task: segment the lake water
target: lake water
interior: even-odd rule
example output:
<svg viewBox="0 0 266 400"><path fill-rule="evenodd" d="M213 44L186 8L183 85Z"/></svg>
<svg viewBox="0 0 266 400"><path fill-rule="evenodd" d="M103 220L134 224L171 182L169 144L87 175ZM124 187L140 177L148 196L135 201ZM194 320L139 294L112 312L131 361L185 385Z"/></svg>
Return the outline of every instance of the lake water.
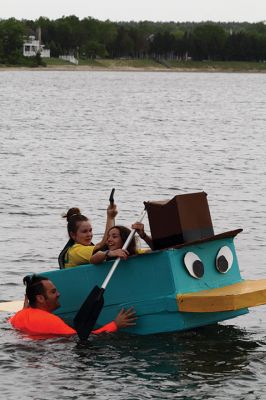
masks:
<svg viewBox="0 0 266 400"><path fill-rule="evenodd" d="M240 228L245 229L235 240L241 272L244 278L266 278L265 248L266 228L266 146L265 139L266 117L266 74L130 72L104 72L0 71L0 115L1 259L0 301L23 298L22 278L25 274L57 269L57 255L67 239L65 221L60 217L70 206L78 206L92 221L96 241L101 236L105 221L105 212L111 188L116 187L115 198L119 208L117 222L130 226L141 214L143 201L169 199L177 194L201 191L207 192L215 233ZM221 324L183 333L137 337L121 334L91 338L87 345L81 345L76 338L33 341L10 328L5 314L1 313L0 372L0 399L79 399L83 398L112 399L222 399L229 398L253 400L266 398L266 306L250 309L249 314Z"/></svg>

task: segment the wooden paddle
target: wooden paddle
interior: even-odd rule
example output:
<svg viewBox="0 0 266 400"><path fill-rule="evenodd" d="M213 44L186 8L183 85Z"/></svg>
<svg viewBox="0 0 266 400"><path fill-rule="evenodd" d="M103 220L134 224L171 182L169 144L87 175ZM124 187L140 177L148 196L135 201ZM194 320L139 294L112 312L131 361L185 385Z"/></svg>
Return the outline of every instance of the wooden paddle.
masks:
<svg viewBox="0 0 266 400"><path fill-rule="evenodd" d="M90 293L86 299L77 313L74 319L74 326L81 340L86 340L89 336L103 307L104 303L104 299L103 295L106 288L111 278L121 259L117 258L109 272L100 288L96 285ZM136 229L132 230L122 248L125 251L136 233ZM142 222L146 213L146 210L144 210L138 222Z"/></svg>

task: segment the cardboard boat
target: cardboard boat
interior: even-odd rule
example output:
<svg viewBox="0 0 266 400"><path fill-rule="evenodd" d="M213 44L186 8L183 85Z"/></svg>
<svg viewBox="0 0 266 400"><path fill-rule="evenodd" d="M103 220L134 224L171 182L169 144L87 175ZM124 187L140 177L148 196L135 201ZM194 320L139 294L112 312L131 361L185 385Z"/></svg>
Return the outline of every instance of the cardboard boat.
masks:
<svg viewBox="0 0 266 400"><path fill-rule="evenodd" d="M128 332L140 335L180 331L215 323L236 317L248 313L248 308L266 303L266 279L245 281L241 276L234 244L234 239L243 229L234 230L215 235L213 229L206 193L202 192L176 196L169 201L145 203L155 250L151 252L130 257L127 261L121 261L107 287L104 295L105 303L97 322L100 326L113 319L122 308L134 307L138 316L136 327L126 328ZM57 287L61 295L60 299L61 307L55 313L71 325L78 310L95 285L101 286L114 261L109 261L99 265L84 265L69 269L52 271L44 273Z"/></svg>

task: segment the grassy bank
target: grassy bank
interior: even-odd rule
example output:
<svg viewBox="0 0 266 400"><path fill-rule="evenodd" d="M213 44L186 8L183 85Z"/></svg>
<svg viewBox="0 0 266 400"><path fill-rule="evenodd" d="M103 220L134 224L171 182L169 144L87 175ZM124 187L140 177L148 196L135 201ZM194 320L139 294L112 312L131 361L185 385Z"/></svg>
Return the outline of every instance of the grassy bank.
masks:
<svg viewBox="0 0 266 400"><path fill-rule="evenodd" d="M266 63L260 62L229 62L231 61L224 62L204 61L200 62L194 61L163 61L159 62L152 59L99 59L95 60L79 60L79 64L78 67L86 67L100 69L111 69L118 70L122 69L159 70L165 70L204 71L246 72L251 71L266 72ZM74 68L74 65L62 60L56 59L46 59L47 67L59 65L69 66L71 64Z"/></svg>
<svg viewBox="0 0 266 400"><path fill-rule="evenodd" d="M266 62L224 62L204 61L200 62L194 61L166 61L162 60L161 62L151 59L115 59L79 60L78 66L57 58L52 58L48 59L44 59L47 69L84 70L88 69L89 70L94 69L101 70L132 70L177 71L195 71L218 72L266 72ZM0 65L0 70L1 68L16 67L15 66ZM28 67L23 65L17 68L26 68Z"/></svg>

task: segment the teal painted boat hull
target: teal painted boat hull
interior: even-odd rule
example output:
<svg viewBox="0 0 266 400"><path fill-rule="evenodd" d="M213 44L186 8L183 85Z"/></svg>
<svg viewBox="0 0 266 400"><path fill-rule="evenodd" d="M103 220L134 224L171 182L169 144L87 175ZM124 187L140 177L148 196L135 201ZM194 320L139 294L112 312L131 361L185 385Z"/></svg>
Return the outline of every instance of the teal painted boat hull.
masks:
<svg viewBox="0 0 266 400"><path fill-rule="evenodd" d="M181 331L215 323L242 315L248 312L247 308L231 311L195 313L196 312L180 312L176 298L177 294L196 292L208 289L222 287L242 281L232 236L219 240L214 240L187 246L153 252L131 257L126 261L120 262L104 293L104 307L97 322L99 326L109 322L115 317L122 307L127 308L133 306L137 313L138 318L136 326L124 330L131 333L144 335L157 333ZM61 307L55 312L68 323L73 325L73 320L81 305L95 285L101 286L112 265L112 260L99 265L85 265L64 270L51 271L44 273L57 287L61 295L60 299ZM192 252L198 255L204 264L204 274L200 279L196 279L189 274L184 264L184 257L187 252ZM218 251L224 246L229 247L233 255L233 263L231 269L226 273L219 273L215 266L215 261Z"/></svg>

